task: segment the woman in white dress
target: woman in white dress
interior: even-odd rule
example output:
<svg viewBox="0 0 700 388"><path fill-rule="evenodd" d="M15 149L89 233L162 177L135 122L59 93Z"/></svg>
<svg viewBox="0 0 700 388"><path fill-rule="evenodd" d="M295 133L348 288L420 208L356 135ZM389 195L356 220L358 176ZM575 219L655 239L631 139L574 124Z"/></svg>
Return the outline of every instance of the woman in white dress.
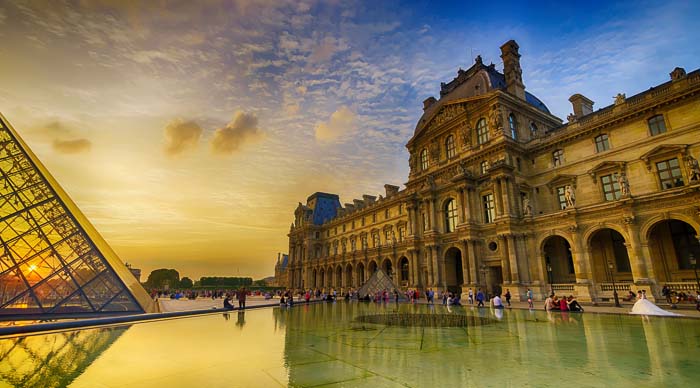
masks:
<svg viewBox="0 0 700 388"><path fill-rule="evenodd" d="M644 291L638 291L638 300L634 305L630 314L644 315L667 316L681 316L678 314L664 310L660 308L656 305L648 300Z"/></svg>

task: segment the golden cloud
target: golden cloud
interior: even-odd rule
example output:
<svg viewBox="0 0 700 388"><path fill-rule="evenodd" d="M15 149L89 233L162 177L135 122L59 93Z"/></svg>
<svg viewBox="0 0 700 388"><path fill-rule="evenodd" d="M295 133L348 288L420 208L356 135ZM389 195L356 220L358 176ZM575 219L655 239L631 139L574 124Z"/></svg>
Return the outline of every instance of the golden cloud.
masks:
<svg viewBox="0 0 700 388"><path fill-rule="evenodd" d="M54 140L52 144L54 150L60 153L67 154L75 154L89 151L91 147L92 143L87 139L81 138L82 139L64 140Z"/></svg>
<svg viewBox="0 0 700 388"><path fill-rule="evenodd" d="M253 113L237 112L232 121L225 126L216 130L211 141L211 149L214 154L225 155L229 155L235 152L245 143L249 141L253 141L258 139L263 135L258 126L258 117Z"/></svg>
<svg viewBox="0 0 700 388"><path fill-rule="evenodd" d="M315 136L317 140L324 142L330 142L336 140L342 136L352 133L356 128L356 114L346 106L342 106L332 114L327 122L318 123L315 129Z"/></svg>
<svg viewBox="0 0 700 388"><path fill-rule="evenodd" d="M174 156L193 148L195 148L198 143L202 133L202 129L195 121L186 121L182 119L175 119L168 124L164 129L165 139L165 143L164 152L170 156Z"/></svg>

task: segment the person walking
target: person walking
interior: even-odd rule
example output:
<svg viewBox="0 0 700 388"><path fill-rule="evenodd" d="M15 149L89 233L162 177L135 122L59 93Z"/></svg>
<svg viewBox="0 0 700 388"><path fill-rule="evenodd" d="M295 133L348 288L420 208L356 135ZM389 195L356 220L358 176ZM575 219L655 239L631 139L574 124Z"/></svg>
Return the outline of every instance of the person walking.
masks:
<svg viewBox="0 0 700 388"><path fill-rule="evenodd" d="M696 310L699 311L700 311L700 290L697 290L696 293Z"/></svg>
<svg viewBox="0 0 700 388"><path fill-rule="evenodd" d="M533 295L534 297L532 290L528 288L527 291L527 296L528 304L530 309L534 308L533 301Z"/></svg>
<svg viewBox="0 0 700 388"><path fill-rule="evenodd" d="M507 288L505 296L508 307L511 307L511 301L510 303L511 298L511 294L509 290Z"/></svg>
<svg viewBox="0 0 700 388"><path fill-rule="evenodd" d="M476 296L477 303L477 307L484 307L484 294L481 289L480 287L479 289Z"/></svg>
<svg viewBox="0 0 700 388"><path fill-rule="evenodd" d="M468 302L469 304L473 304L474 302L474 297L472 288L469 288L468 293Z"/></svg>

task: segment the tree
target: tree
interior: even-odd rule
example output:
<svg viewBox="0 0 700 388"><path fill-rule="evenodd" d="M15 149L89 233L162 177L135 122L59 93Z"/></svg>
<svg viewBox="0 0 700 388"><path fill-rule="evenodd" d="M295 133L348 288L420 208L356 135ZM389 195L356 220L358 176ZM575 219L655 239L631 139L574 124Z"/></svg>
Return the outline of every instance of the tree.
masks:
<svg viewBox="0 0 700 388"><path fill-rule="evenodd" d="M186 277L183 277L180 281L180 288L189 289L193 287L193 282L190 278Z"/></svg>
<svg viewBox="0 0 700 388"><path fill-rule="evenodd" d="M162 289L166 287L173 288L180 286L180 277L178 272L174 269L156 269L150 273L146 282L147 287L152 288Z"/></svg>

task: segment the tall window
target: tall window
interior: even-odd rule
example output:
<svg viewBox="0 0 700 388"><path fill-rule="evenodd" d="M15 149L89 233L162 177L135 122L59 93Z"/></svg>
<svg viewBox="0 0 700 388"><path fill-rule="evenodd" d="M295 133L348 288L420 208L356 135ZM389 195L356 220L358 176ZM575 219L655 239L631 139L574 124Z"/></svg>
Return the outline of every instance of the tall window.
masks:
<svg viewBox="0 0 700 388"><path fill-rule="evenodd" d="M677 157L672 159L656 163L659 178L661 186L663 190L668 189L675 187L683 186L684 184L682 175Z"/></svg>
<svg viewBox="0 0 700 388"><path fill-rule="evenodd" d="M650 132L652 136L667 132L663 115L657 115L648 119L648 125Z"/></svg>
<svg viewBox="0 0 700 388"><path fill-rule="evenodd" d="M510 130L512 139L517 140L517 123L514 115L512 113L508 115L509 126Z"/></svg>
<svg viewBox="0 0 700 388"><path fill-rule="evenodd" d="M421 213L422 217L423 229L425 231L427 231L429 227L428 216L429 215L425 212Z"/></svg>
<svg viewBox="0 0 700 388"><path fill-rule="evenodd" d="M552 160L553 166L561 166L563 162L564 156L564 154L563 150L559 149L555 150L552 154Z"/></svg>
<svg viewBox="0 0 700 388"><path fill-rule="evenodd" d="M402 242L404 241L406 233L406 228L404 227L399 227L399 241Z"/></svg>
<svg viewBox="0 0 700 388"><path fill-rule="evenodd" d="M356 249L356 240L357 239L353 238L350 240L351 246L351 251L355 251Z"/></svg>
<svg viewBox="0 0 700 388"><path fill-rule="evenodd" d="M538 128L534 122L530 124L530 137L532 138L536 137L538 129Z"/></svg>
<svg viewBox="0 0 700 388"><path fill-rule="evenodd" d="M480 167L481 174L486 174L489 168L489 162L486 160L485 160L481 162Z"/></svg>
<svg viewBox="0 0 700 388"><path fill-rule="evenodd" d="M606 175L601 177L601 181L603 189L604 197L606 201L613 201L619 199L621 195L621 190L617 180L612 174L610 175Z"/></svg>
<svg viewBox="0 0 700 388"><path fill-rule="evenodd" d="M566 209L567 205L566 199L565 188L564 186L560 186L562 187L557 187L557 196L559 204L560 210Z"/></svg>
<svg viewBox="0 0 700 388"><path fill-rule="evenodd" d="M378 233L374 233L376 234L373 234L373 247L375 247L375 248L380 246L380 237Z"/></svg>
<svg viewBox="0 0 700 388"><path fill-rule="evenodd" d="M454 157L456 153L455 149L455 145L454 136L452 135L448 135L445 141L445 146L447 158L449 159Z"/></svg>
<svg viewBox="0 0 700 388"><path fill-rule="evenodd" d="M385 219L389 219L390 217L390 213L389 209L385 209Z"/></svg>
<svg viewBox="0 0 700 388"><path fill-rule="evenodd" d="M598 153L609 150L610 148L608 136L607 134L602 134L600 135L595 137L596 152Z"/></svg>
<svg viewBox="0 0 700 388"><path fill-rule="evenodd" d="M362 249L367 249L368 247L367 237L368 236L365 235L361 236L361 245Z"/></svg>
<svg viewBox="0 0 700 388"><path fill-rule="evenodd" d="M420 160L421 170L424 171L428 169L428 154L427 149L423 149L420 153Z"/></svg>
<svg viewBox="0 0 700 388"><path fill-rule="evenodd" d="M391 234L391 230L387 229L386 231L385 229L385 237L386 245L390 245L392 241Z"/></svg>
<svg viewBox="0 0 700 388"><path fill-rule="evenodd" d="M457 215L457 210L455 202L453 199L449 199L445 205L445 229L446 233L450 233L456 231Z"/></svg>
<svg viewBox="0 0 700 388"><path fill-rule="evenodd" d="M399 203L398 212L400 215L403 214L403 204L401 203L400 205Z"/></svg>
<svg viewBox="0 0 700 388"><path fill-rule="evenodd" d="M477 133L477 138L478 144L482 144L486 143L489 139L488 134L488 130L486 120L482 118L477 123L476 129Z"/></svg>
<svg viewBox="0 0 700 388"><path fill-rule="evenodd" d="M376 223L376 213L373 213L372 216L372 222L375 223Z"/></svg>
<svg viewBox="0 0 700 388"><path fill-rule="evenodd" d="M493 194L487 194L482 197L483 208L484 212L484 223L490 223L494 222L495 218L495 204Z"/></svg>

